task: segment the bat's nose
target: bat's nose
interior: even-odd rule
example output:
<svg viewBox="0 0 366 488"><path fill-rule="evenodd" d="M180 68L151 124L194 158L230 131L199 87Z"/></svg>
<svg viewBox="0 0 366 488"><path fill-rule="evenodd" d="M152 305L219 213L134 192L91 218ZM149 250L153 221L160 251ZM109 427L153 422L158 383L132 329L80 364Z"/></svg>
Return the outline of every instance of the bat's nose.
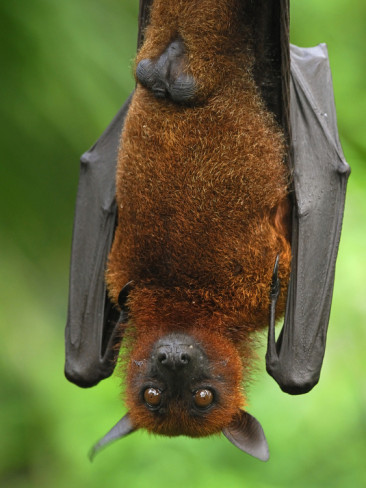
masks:
<svg viewBox="0 0 366 488"><path fill-rule="evenodd" d="M181 371L186 373L200 367L204 358L204 355L202 349L194 338L187 334L177 333L171 333L161 338L155 345L152 357L155 365L162 374L165 372L176 372Z"/></svg>
<svg viewBox="0 0 366 488"><path fill-rule="evenodd" d="M158 350L157 359L158 363L164 367L171 369L178 369L182 368L186 366L190 363L191 359L191 355L189 349L193 349L193 346L179 345L171 346L173 345L163 345Z"/></svg>

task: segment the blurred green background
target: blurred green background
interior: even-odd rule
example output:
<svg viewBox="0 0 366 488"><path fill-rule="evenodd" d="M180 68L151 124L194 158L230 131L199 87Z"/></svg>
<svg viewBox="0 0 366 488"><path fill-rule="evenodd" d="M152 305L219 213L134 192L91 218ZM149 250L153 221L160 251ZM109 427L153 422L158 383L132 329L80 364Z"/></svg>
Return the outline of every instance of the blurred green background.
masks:
<svg viewBox="0 0 366 488"><path fill-rule="evenodd" d="M291 41L304 47L327 41L332 66L340 135L346 157L352 168L337 270L333 305L325 360L320 384L306 396L293 397L283 394L264 370L263 349L256 379L250 391L250 409L262 423L270 444L271 460L265 464L245 455L220 437L202 440L153 438L139 432L104 450L91 465L86 455L91 445L119 419L122 413L118 378L112 378L89 390L80 389L65 380L63 374L63 338L67 303L69 258L74 205L79 169L78 158L101 134L133 87L130 63L135 53L137 30L137 0L14 0L0 3L1 103L0 232L0 306L2 351L0 357L0 487L28 487L105 486L152 487L164 486L185 487L366 487L366 387L365 383L366 309L366 194L365 79L366 3L360 0L292 0Z"/></svg>

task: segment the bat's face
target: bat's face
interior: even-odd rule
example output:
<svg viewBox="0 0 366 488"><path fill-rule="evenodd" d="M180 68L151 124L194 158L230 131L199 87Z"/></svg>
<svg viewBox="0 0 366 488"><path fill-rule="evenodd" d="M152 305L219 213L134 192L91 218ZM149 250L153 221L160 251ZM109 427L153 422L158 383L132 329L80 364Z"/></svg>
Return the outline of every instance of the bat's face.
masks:
<svg viewBox="0 0 366 488"><path fill-rule="evenodd" d="M126 403L129 411L93 448L90 454L91 458L102 448L114 440L124 437L137 429L143 428L150 432L170 436L186 435L193 437L200 437L222 432L230 442L240 449L262 460L268 460L268 446L261 425L253 416L241 409L244 402L241 385L243 378L243 350L239 351L236 344L208 327L191 328L188 333L175 332L164 333L156 331L154 339L146 331L135 338L132 351L129 355L126 390Z"/></svg>
<svg viewBox="0 0 366 488"><path fill-rule="evenodd" d="M138 347L132 354L129 366L127 382L127 402L132 423L135 428L144 428L151 432L170 436L185 435L194 437L209 435L220 431L229 424L243 403L241 391L242 368L238 353L233 345L227 340L215 337L214 344L208 332L199 332L192 335L177 333L171 333L163 336L145 348Z"/></svg>

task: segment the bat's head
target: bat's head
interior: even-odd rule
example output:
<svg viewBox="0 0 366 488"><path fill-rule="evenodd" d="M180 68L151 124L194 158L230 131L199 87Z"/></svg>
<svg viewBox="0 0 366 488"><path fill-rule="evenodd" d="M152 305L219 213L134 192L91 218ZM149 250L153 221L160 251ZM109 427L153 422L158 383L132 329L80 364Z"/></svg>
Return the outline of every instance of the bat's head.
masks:
<svg viewBox="0 0 366 488"><path fill-rule="evenodd" d="M171 436L186 435L193 437L206 436L222 430L230 421L243 401L241 390L242 371L241 362L236 349L229 342L217 337L214 345L209 333L197 330L194 335L183 333L169 333L155 340L152 345L140 343L132 354L127 375L127 402L133 424L154 433Z"/></svg>
<svg viewBox="0 0 366 488"><path fill-rule="evenodd" d="M268 460L268 447L261 427L258 421L240 408L244 402L241 385L242 381L242 361L234 344L229 340L200 329L189 333L168 333L152 340L141 338L132 352L128 367L127 377L126 400L129 412L101 442L96 449L115 438L121 437L134 430L141 428L153 433L170 436L186 435L192 437L200 437L222 432L231 442L244 451L263 460Z"/></svg>

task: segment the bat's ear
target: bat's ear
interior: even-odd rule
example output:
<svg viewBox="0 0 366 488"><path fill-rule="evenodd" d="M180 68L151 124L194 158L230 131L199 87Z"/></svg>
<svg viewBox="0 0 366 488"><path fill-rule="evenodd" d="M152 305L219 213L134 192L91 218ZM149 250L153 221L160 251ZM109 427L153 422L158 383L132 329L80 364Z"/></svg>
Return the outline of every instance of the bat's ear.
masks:
<svg viewBox="0 0 366 488"><path fill-rule="evenodd" d="M96 454L103 448L115 440L122 438L131 433L135 430L134 426L132 424L129 413L127 413L99 442L94 445L89 453L89 458L91 462Z"/></svg>
<svg viewBox="0 0 366 488"><path fill-rule="evenodd" d="M222 431L229 441L241 450L263 461L267 461L269 458L269 450L262 426L255 418L248 413L240 409L238 413L231 424Z"/></svg>

